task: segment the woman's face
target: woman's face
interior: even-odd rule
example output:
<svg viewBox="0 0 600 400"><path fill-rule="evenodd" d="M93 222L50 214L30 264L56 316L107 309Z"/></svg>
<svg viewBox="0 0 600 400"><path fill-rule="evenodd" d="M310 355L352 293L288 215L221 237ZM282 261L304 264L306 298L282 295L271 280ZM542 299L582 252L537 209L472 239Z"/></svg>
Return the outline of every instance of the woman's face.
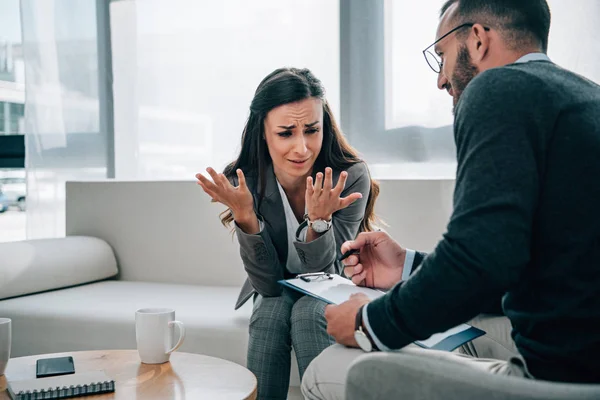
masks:
<svg viewBox="0 0 600 400"><path fill-rule="evenodd" d="M321 150L323 139L323 104L321 100L316 98L309 98L300 101L279 106L271 110L267 115L264 121L265 138L273 163L276 176L280 179L290 179L306 177L311 173L314 164Z"/></svg>

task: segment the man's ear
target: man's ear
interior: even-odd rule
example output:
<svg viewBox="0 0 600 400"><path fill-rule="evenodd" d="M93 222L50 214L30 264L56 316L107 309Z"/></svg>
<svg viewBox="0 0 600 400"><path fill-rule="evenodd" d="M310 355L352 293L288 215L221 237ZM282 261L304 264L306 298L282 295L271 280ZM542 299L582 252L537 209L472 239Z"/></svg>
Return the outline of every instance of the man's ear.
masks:
<svg viewBox="0 0 600 400"><path fill-rule="evenodd" d="M467 46L468 46L473 62L477 64L483 60L486 56L489 50L490 40L489 30L488 32L481 24L475 24L472 28L471 34L469 37Z"/></svg>

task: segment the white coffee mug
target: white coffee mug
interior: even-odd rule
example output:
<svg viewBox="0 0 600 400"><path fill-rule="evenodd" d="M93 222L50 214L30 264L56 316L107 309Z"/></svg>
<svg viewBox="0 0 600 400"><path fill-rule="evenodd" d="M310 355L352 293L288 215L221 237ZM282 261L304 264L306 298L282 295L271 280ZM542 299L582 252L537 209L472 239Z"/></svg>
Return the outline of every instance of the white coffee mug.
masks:
<svg viewBox="0 0 600 400"><path fill-rule="evenodd" d="M183 343L185 336L185 329L182 322L175 320L175 312L173 309L157 308L145 308L136 311L136 339L138 352L142 363L149 364L160 364L169 361L170 354L179 348ZM174 324L179 328L179 338L174 346Z"/></svg>
<svg viewBox="0 0 600 400"><path fill-rule="evenodd" d="M0 318L0 376L4 375L8 362L10 358L11 348L11 319L7 318Z"/></svg>

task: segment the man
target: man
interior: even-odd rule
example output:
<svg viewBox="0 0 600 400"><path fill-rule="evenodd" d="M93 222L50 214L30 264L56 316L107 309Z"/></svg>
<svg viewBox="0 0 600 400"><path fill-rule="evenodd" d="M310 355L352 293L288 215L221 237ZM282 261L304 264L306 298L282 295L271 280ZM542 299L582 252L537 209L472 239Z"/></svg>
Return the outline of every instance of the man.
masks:
<svg viewBox="0 0 600 400"><path fill-rule="evenodd" d="M348 302L325 309L329 332L342 346L359 347L355 338L361 339L363 349L402 350L390 355L402 363L402 356L418 354L420 359L437 361L504 375L565 382L600 382L600 206L600 86L553 64L546 55L551 14L545 0L449 0L444 4L433 48L425 51L428 62L438 75L438 87L453 96L455 120L454 127L458 163L453 212L443 239L432 253L422 260L408 252L383 232L364 233L342 246L342 252L357 248L360 254L347 257L345 272L355 283L390 290L386 295L372 302L362 296L353 296ZM499 293L504 293L503 310L511 324L504 324L504 332L487 332L488 344L507 350L495 360L475 358L502 353L490 348L463 348L468 355L404 347L476 317ZM363 352L334 344L313 361L303 379L302 390L307 399L343 398L346 369ZM396 394L402 395L403 382L383 382L382 385L398 385ZM404 268L412 268L409 279ZM435 381L435 371L431 371L432 385ZM367 345L360 336L367 335Z"/></svg>

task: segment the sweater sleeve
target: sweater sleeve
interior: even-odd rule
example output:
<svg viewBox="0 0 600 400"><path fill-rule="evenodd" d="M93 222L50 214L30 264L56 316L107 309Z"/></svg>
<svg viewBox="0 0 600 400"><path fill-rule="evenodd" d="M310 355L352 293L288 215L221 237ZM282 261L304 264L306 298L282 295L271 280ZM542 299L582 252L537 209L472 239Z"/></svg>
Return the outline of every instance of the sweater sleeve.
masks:
<svg viewBox="0 0 600 400"><path fill-rule="evenodd" d="M393 349L400 348L415 340L422 340L471 319L518 281L530 259L530 244L534 211L538 196L539 186L537 155L543 152L540 132L548 123L536 113L543 96L542 90L530 83L530 78L521 72L504 68L488 70L479 75L468 85L457 106L454 126L458 164L453 213L442 240L411 277L368 306L368 319L373 332L386 347Z"/></svg>

